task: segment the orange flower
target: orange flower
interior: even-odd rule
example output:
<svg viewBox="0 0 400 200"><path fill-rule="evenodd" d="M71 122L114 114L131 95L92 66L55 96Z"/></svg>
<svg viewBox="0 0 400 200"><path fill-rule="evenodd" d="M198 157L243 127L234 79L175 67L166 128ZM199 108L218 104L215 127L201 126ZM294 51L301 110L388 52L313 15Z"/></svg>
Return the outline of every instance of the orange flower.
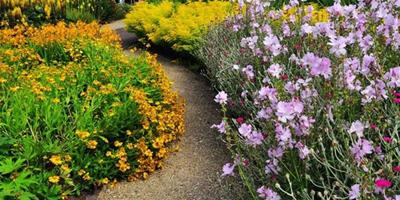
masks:
<svg viewBox="0 0 400 200"><path fill-rule="evenodd" d="M88 141L86 145L87 145L87 148L92 149L96 149L98 142L94 140L89 140L91 141Z"/></svg>

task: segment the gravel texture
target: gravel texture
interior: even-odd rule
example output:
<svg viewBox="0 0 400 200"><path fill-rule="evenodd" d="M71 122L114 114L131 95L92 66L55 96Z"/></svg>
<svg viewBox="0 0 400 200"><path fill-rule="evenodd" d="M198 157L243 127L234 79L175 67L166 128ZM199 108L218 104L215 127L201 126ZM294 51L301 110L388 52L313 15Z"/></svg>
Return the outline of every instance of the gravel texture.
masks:
<svg viewBox="0 0 400 200"><path fill-rule="evenodd" d="M223 164L230 161L229 153L226 149L224 144L217 138L218 134L210 128L211 125L220 121L220 115L218 106L213 101L215 93L204 78L197 74L163 56L159 56L158 60L163 66L171 81L173 81L173 88L181 94L186 100L186 132L179 142L180 150L170 155L166 160L164 168L150 175L149 179L144 181L126 182L119 183L115 188L109 189L104 189L96 195L99 200L113 199L124 200L223 200L235 199L234 192L230 191L225 180L220 177ZM126 32L123 28L123 22L119 21L108 25L120 34L123 43L130 43L135 36ZM126 51L129 56L135 56L127 51ZM93 199L93 196L88 198Z"/></svg>

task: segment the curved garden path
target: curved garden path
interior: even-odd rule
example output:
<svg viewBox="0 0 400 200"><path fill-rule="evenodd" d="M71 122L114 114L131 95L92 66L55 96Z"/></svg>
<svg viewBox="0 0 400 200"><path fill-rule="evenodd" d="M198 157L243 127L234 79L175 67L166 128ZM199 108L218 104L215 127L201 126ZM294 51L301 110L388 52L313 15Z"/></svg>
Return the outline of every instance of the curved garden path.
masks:
<svg viewBox="0 0 400 200"><path fill-rule="evenodd" d="M221 173L222 165L230 160L229 155L224 145L217 137L217 133L210 129L210 126L220 121L220 115L218 107L213 101L215 93L204 78L190 71L186 67L176 63L160 55L158 59L163 66L166 72L173 84L174 89L180 93L186 100L186 132L179 142L180 150L170 155L166 160L164 168L149 176L149 179L144 181L126 182L119 183L114 189L104 189L99 193L97 198L101 200L109 199L128 200L210 200L236 199L233 193L228 187L225 180L221 180ZM134 35L128 33L123 29L124 25L120 20L109 25L113 29L117 31L120 35L125 49L135 39ZM128 53L130 57L134 55Z"/></svg>

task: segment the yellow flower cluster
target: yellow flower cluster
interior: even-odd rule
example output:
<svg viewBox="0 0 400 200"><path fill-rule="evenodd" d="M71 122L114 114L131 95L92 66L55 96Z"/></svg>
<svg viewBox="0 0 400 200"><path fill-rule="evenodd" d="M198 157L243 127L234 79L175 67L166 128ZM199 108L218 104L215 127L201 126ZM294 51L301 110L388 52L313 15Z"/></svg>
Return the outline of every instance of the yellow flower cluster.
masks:
<svg viewBox="0 0 400 200"><path fill-rule="evenodd" d="M329 19L329 14L324 6L324 8L319 8L321 7L317 4L313 3L307 5L303 5L299 7L293 7L283 13L282 19L284 20L288 20L291 16L295 16L298 21L302 15L297 14L300 12L304 13L308 13L308 10L311 5L313 9L311 13L311 21L312 23L323 22L327 22Z"/></svg>
<svg viewBox="0 0 400 200"><path fill-rule="evenodd" d="M146 38L156 44L166 44L171 45L173 49L177 51L190 52L197 48L198 43L203 35L207 32L208 27L214 23L222 22L233 10L234 5L226 1L192 2L185 4L174 5L174 3L169 1L164 1L159 4L151 4L144 1L134 5L132 10L127 16L125 21L129 30L137 33L141 36Z"/></svg>

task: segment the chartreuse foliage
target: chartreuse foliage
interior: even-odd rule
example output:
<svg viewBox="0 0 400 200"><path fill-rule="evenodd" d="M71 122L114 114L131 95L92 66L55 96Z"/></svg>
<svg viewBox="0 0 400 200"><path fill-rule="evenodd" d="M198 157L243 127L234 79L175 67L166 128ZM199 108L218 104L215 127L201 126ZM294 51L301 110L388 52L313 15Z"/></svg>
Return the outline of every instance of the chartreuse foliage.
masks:
<svg viewBox="0 0 400 200"><path fill-rule="evenodd" d="M140 2L134 5L131 12L127 16L125 22L127 25L128 30L136 33L147 40L158 45L170 46L176 51L181 52L190 53L197 49L201 40L203 35L207 32L209 25L223 21L230 13L234 6L229 2L220 1L200 2L192 2L184 4L175 4L169 1L164 1L158 4L152 4L145 2Z"/></svg>
<svg viewBox="0 0 400 200"><path fill-rule="evenodd" d="M130 60L122 53L117 36L109 30L101 30L97 24L86 24L80 23L67 25L59 23L55 25L48 25L38 28L16 26L12 29L0 30L0 199L58 199L73 195L78 195L84 190L89 190L102 185L111 184L120 179L134 180L144 178L162 165L161 161L173 147L169 144L184 132L183 115L183 101L177 94L171 91L170 83L154 56L146 55Z"/></svg>

